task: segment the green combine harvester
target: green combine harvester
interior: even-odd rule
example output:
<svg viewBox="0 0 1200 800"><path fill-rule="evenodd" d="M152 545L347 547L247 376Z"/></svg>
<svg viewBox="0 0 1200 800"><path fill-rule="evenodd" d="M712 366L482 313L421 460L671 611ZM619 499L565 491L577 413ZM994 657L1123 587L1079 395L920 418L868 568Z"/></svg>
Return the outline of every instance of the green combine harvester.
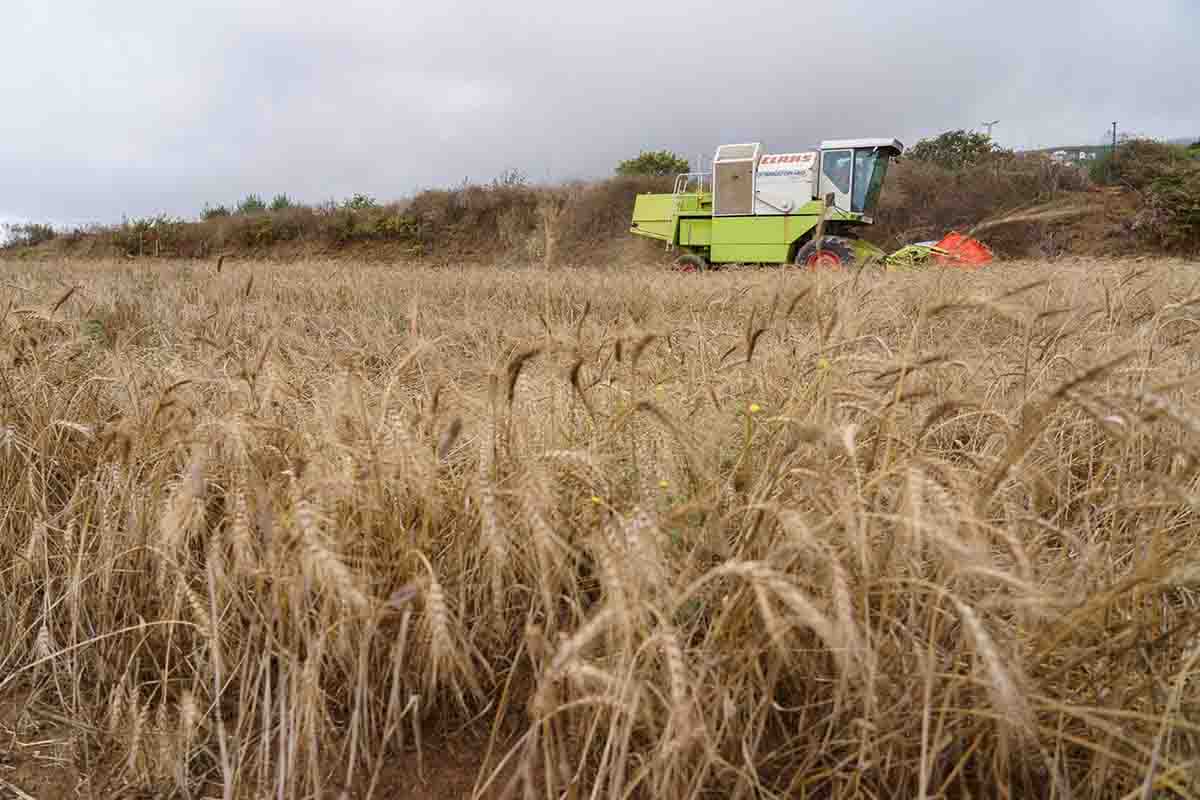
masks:
<svg viewBox="0 0 1200 800"><path fill-rule="evenodd" d="M890 160L903 152L903 144L894 138L822 141L818 151L766 154L759 143L721 145L716 151L711 172L678 174L671 194L641 194L636 198L630 232L666 243L667 250L679 253L674 264L682 271L699 271L724 263L794 264L810 268L843 269L883 253L854 234L861 225L871 225Z"/></svg>

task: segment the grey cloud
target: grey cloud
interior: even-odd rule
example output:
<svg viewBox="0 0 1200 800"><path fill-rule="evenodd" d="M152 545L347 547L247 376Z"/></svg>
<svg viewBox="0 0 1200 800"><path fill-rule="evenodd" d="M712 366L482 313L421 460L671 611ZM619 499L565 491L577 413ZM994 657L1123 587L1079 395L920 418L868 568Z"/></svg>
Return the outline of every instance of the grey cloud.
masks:
<svg viewBox="0 0 1200 800"><path fill-rule="evenodd" d="M706 159L719 142L757 140L776 150L809 146L824 137L895 135L905 141L998 117L997 140L1014 148L1098 141L1114 118L1125 129L1158 136L1200 136L1200 110L1192 96L1200 59L1191 40L1200 28L1200 9L1188 0L1065 2L916 1L893 5L865 0L804 4L779 0L706 6L674 0L572 4L543 2L410 4L374 0L176 3L23 0L0 12L0 215L40 219L105 221L163 211L193 217L204 203L230 202L253 190L315 201L364 191L389 200L432 185L489 179L512 166L539 180L606 175L616 161L645 148L665 147Z"/></svg>

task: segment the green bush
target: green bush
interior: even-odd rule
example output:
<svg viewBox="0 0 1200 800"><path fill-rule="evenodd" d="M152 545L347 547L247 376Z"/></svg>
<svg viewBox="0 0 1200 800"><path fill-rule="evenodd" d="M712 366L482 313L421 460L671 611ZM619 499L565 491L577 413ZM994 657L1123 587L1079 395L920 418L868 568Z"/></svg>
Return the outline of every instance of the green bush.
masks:
<svg viewBox="0 0 1200 800"><path fill-rule="evenodd" d="M261 212L267 209L266 204L260 196L254 193L250 193L237 207L237 214L248 214Z"/></svg>
<svg viewBox="0 0 1200 800"><path fill-rule="evenodd" d="M250 248L267 246L273 243L276 239L273 221L270 217L263 216L248 221L237 228L234 234L234 239L244 246Z"/></svg>
<svg viewBox="0 0 1200 800"><path fill-rule="evenodd" d="M184 219L163 214L152 217L127 219L110 233L112 243L126 253L142 255L178 255L179 246L187 237L189 224Z"/></svg>
<svg viewBox="0 0 1200 800"><path fill-rule="evenodd" d="M269 207L271 211L277 212L296 207L296 203L292 200L284 193L280 193L273 198Z"/></svg>
<svg viewBox="0 0 1200 800"><path fill-rule="evenodd" d="M377 226L380 235L384 238L405 241L418 241L420 233L420 222L414 217L406 214L396 213L389 213L380 219Z"/></svg>
<svg viewBox="0 0 1200 800"><path fill-rule="evenodd" d="M201 214L201 218L206 221L218 218L227 217L231 215L230 209L224 205L220 205L211 207L206 204Z"/></svg>

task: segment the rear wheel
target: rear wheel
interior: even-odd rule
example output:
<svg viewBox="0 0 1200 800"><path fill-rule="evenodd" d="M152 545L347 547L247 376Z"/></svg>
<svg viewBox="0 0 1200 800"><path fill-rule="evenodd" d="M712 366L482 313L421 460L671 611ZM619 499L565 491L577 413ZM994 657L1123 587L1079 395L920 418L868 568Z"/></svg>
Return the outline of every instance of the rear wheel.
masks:
<svg viewBox="0 0 1200 800"><path fill-rule="evenodd" d="M830 270L841 271L857 266L857 260L851 240L837 236L823 236L818 252L816 239L811 240L799 248L794 259L794 263L811 271L820 270Z"/></svg>
<svg viewBox="0 0 1200 800"><path fill-rule="evenodd" d="M677 257L673 263L673 267L676 271L685 272L704 272L709 270L710 266L705 258L695 253L684 253Z"/></svg>

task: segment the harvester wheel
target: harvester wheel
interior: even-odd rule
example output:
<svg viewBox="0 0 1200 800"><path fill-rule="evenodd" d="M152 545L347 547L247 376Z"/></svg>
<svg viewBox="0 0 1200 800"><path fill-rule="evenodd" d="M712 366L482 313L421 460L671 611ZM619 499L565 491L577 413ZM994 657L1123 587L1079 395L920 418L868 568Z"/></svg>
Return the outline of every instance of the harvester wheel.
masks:
<svg viewBox="0 0 1200 800"><path fill-rule="evenodd" d="M677 257L674 262L673 266L676 271L687 272L702 272L710 270L710 266L706 260L700 255L692 253L685 253Z"/></svg>
<svg viewBox="0 0 1200 800"><path fill-rule="evenodd" d="M795 264L806 268L811 271L820 270L843 270L856 266L856 257L851 241L843 237L833 236L824 236L821 243L820 253L814 238L799 248L794 259Z"/></svg>

